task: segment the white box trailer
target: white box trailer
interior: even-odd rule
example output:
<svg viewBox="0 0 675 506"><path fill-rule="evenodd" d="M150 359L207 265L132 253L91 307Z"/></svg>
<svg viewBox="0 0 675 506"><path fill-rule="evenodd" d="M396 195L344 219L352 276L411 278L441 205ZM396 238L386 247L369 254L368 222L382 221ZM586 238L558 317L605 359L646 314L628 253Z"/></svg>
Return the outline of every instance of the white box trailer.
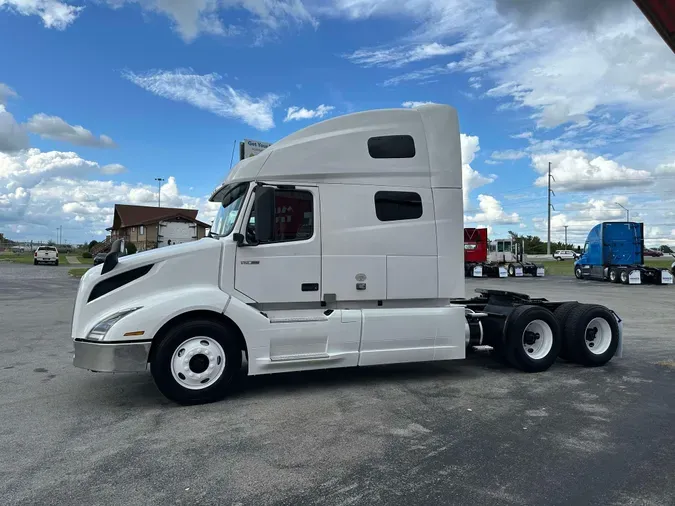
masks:
<svg viewBox="0 0 675 506"><path fill-rule="evenodd" d="M179 220L167 220L165 221L160 221L158 227L158 247L180 244L197 240L198 239L197 230L197 224L192 222Z"/></svg>
<svg viewBox="0 0 675 506"><path fill-rule="evenodd" d="M117 240L103 265L94 267L82 277L76 297L72 329L75 366L95 371L116 372L144 371L149 367L159 390L173 401L188 404L223 399L246 356L249 375L367 365L464 359L470 346L489 345L508 363L524 372L546 371L559 355L586 366L602 365L621 352L622 324L618 316L605 306L549 301L511 292L482 290L475 298L464 299L462 172L459 126L456 109L445 105L429 105L416 108L368 111L330 119L291 134L254 157L240 161L210 198L221 205L208 238L124 257L122 243Z"/></svg>

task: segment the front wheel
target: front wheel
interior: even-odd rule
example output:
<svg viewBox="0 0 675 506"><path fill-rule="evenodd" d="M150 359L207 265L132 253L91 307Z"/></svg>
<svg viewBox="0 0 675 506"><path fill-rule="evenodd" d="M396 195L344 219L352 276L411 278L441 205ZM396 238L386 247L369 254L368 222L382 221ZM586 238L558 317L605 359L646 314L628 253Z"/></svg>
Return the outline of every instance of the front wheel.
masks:
<svg viewBox="0 0 675 506"><path fill-rule="evenodd" d="M151 358L151 372L158 389L168 398L180 404L198 404L218 401L225 397L236 373L241 367L241 354L231 330L219 323L202 319L184 322L171 329L161 340Z"/></svg>
<svg viewBox="0 0 675 506"><path fill-rule="evenodd" d="M526 372L541 372L547 370L555 361L561 349L562 341L559 323L552 312L545 308L537 306L524 305L516 308L508 317L505 334L504 353L509 363L516 368Z"/></svg>
<svg viewBox="0 0 675 506"><path fill-rule="evenodd" d="M583 279L583 275L582 270L580 266L575 266L574 273L576 278L579 279Z"/></svg>
<svg viewBox="0 0 675 506"><path fill-rule="evenodd" d="M516 273L515 272L515 266L511 264L510 264L507 269L508 273L509 276L514 277Z"/></svg>

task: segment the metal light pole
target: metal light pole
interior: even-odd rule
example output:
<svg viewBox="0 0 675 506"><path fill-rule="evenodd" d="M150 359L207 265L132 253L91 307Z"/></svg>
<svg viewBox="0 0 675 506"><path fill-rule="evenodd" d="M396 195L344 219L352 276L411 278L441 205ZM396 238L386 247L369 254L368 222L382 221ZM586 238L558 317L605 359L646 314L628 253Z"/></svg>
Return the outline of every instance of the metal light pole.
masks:
<svg viewBox="0 0 675 506"><path fill-rule="evenodd" d="M159 178L154 178L158 183L158 207L161 207L161 183L166 180L163 178L161 178L157 177Z"/></svg>
<svg viewBox="0 0 675 506"><path fill-rule="evenodd" d="M624 206L621 204L617 202L615 202L615 203L626 211L626 221L628 222L630 221L629 216L629 209L628 209Z"/></svg>
<svg viewBox="0 0 675 506"><path fill-rule="evenodd" d="M567 233L568 225L564 225L565 233L565 248L569 247L568 246L567 237Z"/></svg>
<svg viewBox="0 0 675 506"><path fill-rule="evenodd" d="M548 204L547 208L548 216L548 224L547 247L547 255L551 255L551 211L552 207L555 210L551 202L551 194L556 195L551 188L551 180L555 181L555 179L552 175L551 170L551 162L549 162L548 167L548 190L547 194L548 198Z"/></svg>

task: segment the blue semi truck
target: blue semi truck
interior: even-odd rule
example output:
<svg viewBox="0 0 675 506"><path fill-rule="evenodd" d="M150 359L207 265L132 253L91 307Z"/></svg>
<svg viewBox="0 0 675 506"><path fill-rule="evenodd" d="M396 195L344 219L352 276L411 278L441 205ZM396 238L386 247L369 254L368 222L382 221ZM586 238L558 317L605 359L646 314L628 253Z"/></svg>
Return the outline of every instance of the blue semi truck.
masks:
<svg viewBox="0 0 675 506"><path fill-rule="evenodd" d="M583 253L579 259L575 261L574 270L576 279L586 279L607 280L614 283L631 284L673 284L673 274L667 270L644 265L644 224L636 222L603 222L592 228L587 237Z"/></svg>

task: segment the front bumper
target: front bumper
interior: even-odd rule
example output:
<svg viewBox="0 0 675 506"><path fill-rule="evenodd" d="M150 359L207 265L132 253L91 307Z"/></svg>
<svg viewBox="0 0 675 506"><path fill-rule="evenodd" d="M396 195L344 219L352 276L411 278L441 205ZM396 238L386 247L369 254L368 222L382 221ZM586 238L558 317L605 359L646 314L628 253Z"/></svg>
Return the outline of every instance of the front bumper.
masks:
<svg viewBox="0 0 675 506"><path fill-rule="evenodd" d="M146 370L151 345L151 341L145 341L130 343L98 342L75 340L73 366L97 372L138 372Z"/></svg>

